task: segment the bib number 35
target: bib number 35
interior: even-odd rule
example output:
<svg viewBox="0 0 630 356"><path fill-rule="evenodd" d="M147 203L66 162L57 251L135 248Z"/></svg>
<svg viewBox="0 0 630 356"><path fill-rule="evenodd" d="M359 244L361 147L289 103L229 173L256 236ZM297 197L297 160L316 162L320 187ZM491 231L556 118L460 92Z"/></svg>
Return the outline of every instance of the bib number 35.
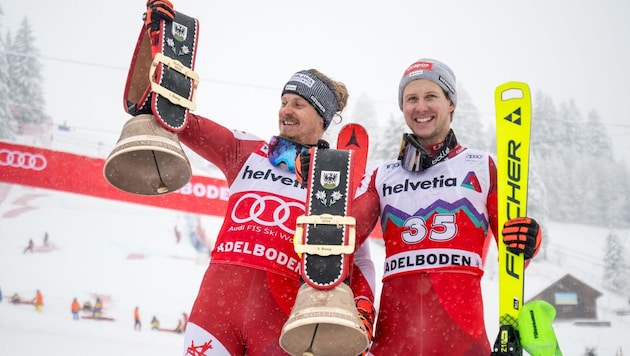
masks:
<svg viewBox="0 0 630 356"><path fill-rule="evenodd" d="M427 238L433 241L444 242L452 239L456 235L457 229L455 222L455 216L452 214L439 214L434 216L432 224L428 224L424 218L418 217L412 217L406 220L404 226L405 230L401 235L403 241L409 244L414 244L422 241Z"/></svg>

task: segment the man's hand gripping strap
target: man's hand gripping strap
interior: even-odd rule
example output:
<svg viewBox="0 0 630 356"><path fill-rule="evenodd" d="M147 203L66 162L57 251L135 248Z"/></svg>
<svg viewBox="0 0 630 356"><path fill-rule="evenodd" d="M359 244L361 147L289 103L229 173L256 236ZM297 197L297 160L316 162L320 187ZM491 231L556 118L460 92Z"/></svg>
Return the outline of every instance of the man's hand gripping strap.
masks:
<svg viewBox="0 0 630 356"><path fill-rule="evenodd" d="M352 198L349 194L351 187L351 165L354 158L351 151L330 149L324 150L314 149L311 158L311 173L308 178L307 201L307 215L299 217L296 222L296 233L294 239L295 250L302 257L301 270L302 279L313 288L321 290L331 289L348 279L351 257L355 249L355 218L346 215Z"/></svg>
<svg viewBox="0 0 630 356"><path fill-rule="evenodd" d="M197 20L184 14L177 12L173 21L167 21L161 20L159 34L155 45L158 50L154 57L152 51L151 38L143 25L130 66L124 94L125 111L134 116L142 114L153 114L164 128L174 132L180 132L186 128L188 111L196 109L195 95L199 80L198 74L193 71L196 54L199 24Z"/></svg>

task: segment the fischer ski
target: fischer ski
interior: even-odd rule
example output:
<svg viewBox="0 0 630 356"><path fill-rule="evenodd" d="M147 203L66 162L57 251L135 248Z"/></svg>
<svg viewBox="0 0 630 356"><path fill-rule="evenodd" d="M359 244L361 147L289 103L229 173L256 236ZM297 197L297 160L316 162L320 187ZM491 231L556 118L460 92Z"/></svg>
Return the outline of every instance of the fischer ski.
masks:
<svg viewBox="0 0 630 356"><path fill-rule="evenodd" d="M527 202L531 113L531 97L528 84L520 82L507 82L497 87L495 92L497 162L498 224L500 230L507 220L526 216ZM507 250L506 245L502 242L502 235L498 230L497 235L498 239L499 289L499 332L493 347L491 356L521 356L523 351L518 330L518 322L519 312L523 304L524 286L524 271L525 263L523 254L515 254Z"/></svg>

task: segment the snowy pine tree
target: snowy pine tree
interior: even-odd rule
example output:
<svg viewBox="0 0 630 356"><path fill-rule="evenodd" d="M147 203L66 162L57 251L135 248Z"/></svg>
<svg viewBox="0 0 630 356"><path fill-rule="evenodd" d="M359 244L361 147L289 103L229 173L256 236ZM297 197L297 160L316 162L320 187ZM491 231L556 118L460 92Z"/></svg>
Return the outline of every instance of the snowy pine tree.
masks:
<svg viewBox="0 0 630 356"><path fill-rule="evenodd" d="M489 151L492 145L490 141L492 136L487 136L484 131L484 126L482 123L479 111L472 101L471 96L462 88L458 88L458 102L457 107L453 116L452 127L460 144L465 147Z"/></svg>
<svg viewBox="0 0 630 356"><path fill-rule="evenodd" d="M587 132L585 125L585 121L574 100L569 100L571 101L561 103L558 120L561 124L562 130L556 133L556 140L560 141L564 150L569 150L575 153L581 153L587 150L585 148L590 146L590 127Z"/></svg>
<svg viewBox="0 0 630 356"><path fill-rule="evenodd" d="M590 188L583 191L580 210L584 213L583 218L590 221L605 221L609 223L608 228L621 226L618 224L624 219L616 217L621 211L626 199L618 199L617 196L622 196L623 186L627 184L619 177L621 172L611 153L613 151L612 142L597 112L593 111L588 113L585 127L580 135L588 137L585 146L589 148L582 151L581 160L576 161L576 175L583 177L582 184ZM591 173L598 172L598 174ZM607 184L600 183L607 182Z"/></svg>
<svg viewBox="0 0 630 356"><path fill-rule="evenodd" d="M597 356L596 348L594 347L587 347L584 352L583 356Z"/></svg>
<svg viewBox="0 0 630 356"><path fill-rule="evenodd" d="M588 139L589 152L595 157L603 157L610 156L610 153L613 151L612 140L597 111L592 110L587 114L586 126L589 134Z"/></svg>
<svg viewBox="0 0 630 356"><path fill-rule="evenodd" d="M606 287L618 293L624 293L628 291L628 281L630 277L624 257L625 256L624 247L616 233L611 231L607 237L604 260L604 273L603 280Z"/></svg>
<svg viewBox="0 0 630 356"><path fill-rule="evenodd" d="M12 127L14 127L10 124L9 93L9 66L7 62L7 54L6 43L0 34L0 124L0 139L12 139L14 135ZM2 30L3 18L4 13L0 7L0 30Z"/></svg>
<svg viewBox="0 0 630 356"><path fill-rule="evenodd" d="M562 146L557 137L558 132L562 130L561 126L558 119L558 113L552 99L547 95L539 91L533 99L532 102L531 153L533 155L537 155L541 158L545 159L554 157L556 153L560 150Z"/></svg>
<svg viewBox="0 0 630 356"><path fill-rule="evenodd" d="M530 165L528 190L527 211L527 215L535 218L542 228L544 236L540 250L538 254L539 258L547 259L547 247L550 242L550 235L546 233L546 226L549 219L549 210L548 201L546 200L547 194L546 187L539 170L533 164ZM533 156L531 162L534 163L535 159Z"/></svg>
<svg viewBox="0 0 630 356"><path fill-rule="evenodd" d="M45 121L44 107L45 103L43 89L42 85L43 79L41 72L42 66L39 61L39 55L37 50L34 45L35 37L27 19L25 18L22 22L19 29L16 34L7 45L8 60L8 64L11 69L9 79L11 110L14 119L21 123L41 123Z"/></svg>
<svg viewBox="0 0 630 356"><path fill-rule="evenodd" d="M616 164L616 181L612 184L606 184L608 192L615 192L608 195L613 197L619 203L616 207L617 210L613 210L614 215L613 226L628 227L630 224L630 199L626 199L624 198L630 196L630 176L626 164L622 161ZM625 197L621 199L620 197Z"/></svg>

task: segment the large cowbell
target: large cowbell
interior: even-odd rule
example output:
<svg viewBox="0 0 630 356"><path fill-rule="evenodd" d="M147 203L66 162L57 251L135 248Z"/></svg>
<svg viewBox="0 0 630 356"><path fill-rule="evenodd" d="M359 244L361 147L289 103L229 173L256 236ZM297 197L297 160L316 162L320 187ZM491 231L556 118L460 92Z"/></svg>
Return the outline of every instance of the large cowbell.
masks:
<svg viewBox="0 0 630 356"><path fill-rule="evenodd" d="M169 131L162 127L152 115L143 114L134 117L126 122L123 128L119 139L115 147L106 160L104 167L104 175L107 181L115 187L127 192L140 195L158 195L176 191L182 187L190 180L192 173L190 163L181 146L176 133Z"/></svg>
<svg viewBox="0 0 630 356"><path fill-rule="evenodd" d="M187 184L192 175L191 166L179 142L176 132L182 132L186 125L188 111L196 109L194 97L199 80L198 74L193 71L198 34L198 20L178 11L172 21L160 20L159 34L151 38L143 23L141 27L129 70L123 100L125 111L134 117L125 123L118 142L106 161L103 172L106 180L116 188L133 194L153 196L173 192Z"/></svg>
<svg viewBox="0 0 630 356"><path fill-rule="evenodd" d="M293 355L310 356L357 356L367 349L369 342L356 308L352 291L346 283L342 283L331 289L325 290L315 289L304 282L299 289L294 306L289 318L282 328L280 339L280 345L287 352Z"/></svg>

